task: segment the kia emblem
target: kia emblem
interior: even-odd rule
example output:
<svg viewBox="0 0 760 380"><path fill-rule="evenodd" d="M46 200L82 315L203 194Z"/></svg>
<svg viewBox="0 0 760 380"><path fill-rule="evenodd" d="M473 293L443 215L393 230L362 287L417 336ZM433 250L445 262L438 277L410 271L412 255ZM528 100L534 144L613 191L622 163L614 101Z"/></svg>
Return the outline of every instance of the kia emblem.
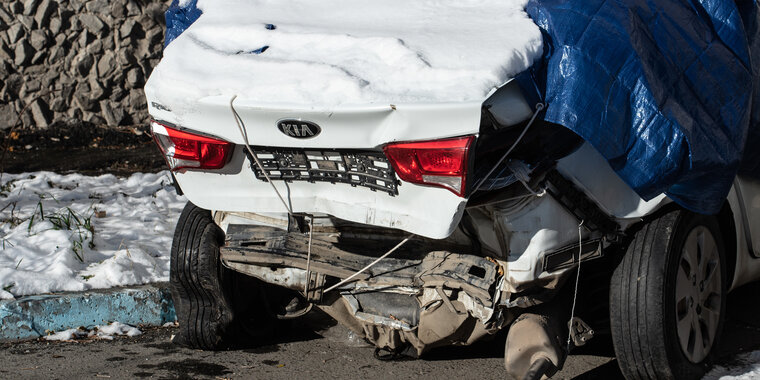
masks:
<svg viewBox="0 0 760 380"><path fill-rule="evenodd" d="M315 137L321 133L321 128L316 124L312 122L294 119L282 119L277 122L278 129L284 134L290 137L301 139L307 139Z"/></svg>

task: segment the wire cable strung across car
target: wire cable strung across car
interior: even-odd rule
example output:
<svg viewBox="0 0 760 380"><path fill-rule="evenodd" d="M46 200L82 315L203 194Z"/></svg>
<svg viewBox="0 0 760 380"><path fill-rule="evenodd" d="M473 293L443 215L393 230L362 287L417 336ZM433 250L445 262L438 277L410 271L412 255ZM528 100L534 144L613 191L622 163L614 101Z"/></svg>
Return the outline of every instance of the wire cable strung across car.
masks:
<svg viewBox="0 0 760 380"><path fill-rule="evenodd" d="M230 107L234 117L235 121L243 139L244 144L256 163L260 168L263 168L259 160L253 151L248 141L248 137L247 133L245 129L241 118L235 109L233 103L238 96L234 94L230 100ZM271 186L274 190L282 203L286 208L289 215L293 215L293 211L289 205L271 180L266 171L263 171L264 176L266 177Z"/></svg>
<svg viewBox="0 0 760 380"><path fill-rule="evenodd" d="M343 285L370 268L378 263L387 257L416 235L412 234L406 238L390 250L383 255L379 257L374 261L345 279L330 287L324 291L325 293L335 289Z"/></svg>
<svg viewBox="0 0 760 380"><path fill-rule="evenodd" d="M309 233L307 249L306 273L306 279L304 287L304 296L308 297L309 291L309 286L311 281L310 268L311 251L312 245L313 217L309 216Z"/></svg>
<svg viewBox="0 0 760 380"><path fill-rule="evenodd" d="M499 160L493 166L486 174L483 178L475 187L472 192L474 194L485 182L495 170L508 156L514 149L519 143L527 132L536 119L538 115L544 108L544 103L536 103L536 108L531 118L521 133L515 141ZM534 192L530 189L529 189L534 195L538 196L540 194ZM523 181L523 185L529 188L524 182Z"/></svg>
<svg viewBox="0 0 760 380"><path fill-rule="evenodd" d="M585 221L581 220L580 224L578 226L579 242L578 265L575 282L573 299L572 303L570 319L568 323L568 337L567 342L566 351L569 355L572 333L572 328L578 293L578 289L580 274L581 260L583 251L582 244L582 227Z"/></svg>
<svg viewBox="0 0 760 380"><path fill-rule="evenodd" d="M406 238L394 247L374 261L345 279L323 291L325 293L335 289L343 285L381 261L394 252L416 235L412 234ZM254 153L248 141L248 136L241 118L234 107L234 100L238 97L234 94L230 100L230 107L237 126L241 134L244 144L256 163L261 168L265 168ZM306 273L306 283L304 289L304 296L308 295L310 279L310 270L311 248L313 229L313 223L314 215L306 214L309 219L309 235L307 252ZM261 170L269 183L286 209L289 215L294 215L292 209L278 190L265 170ZM535 113L531 122L535 119Z"/></svg>

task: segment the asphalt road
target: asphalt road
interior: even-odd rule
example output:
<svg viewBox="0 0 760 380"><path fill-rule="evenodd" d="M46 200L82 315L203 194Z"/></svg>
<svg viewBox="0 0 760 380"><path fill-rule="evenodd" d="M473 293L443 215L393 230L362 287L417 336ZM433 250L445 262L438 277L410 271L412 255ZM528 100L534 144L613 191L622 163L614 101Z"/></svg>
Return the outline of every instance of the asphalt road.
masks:
<svg viewBox="0 0 760 380"><path fill-rule="evenodd" d="M0 345L0 379L71 379L94 378L128 379L143 378L164 379L197 378L220 379L433 379L503 379L503 337L471 346L437 349L419 360L385 362L374 359L373 349L350 337L348 331L322 316L315 314L280 332L281 339L249 348L220 352L206 352L177 347L169 341L176 327L144 329L144 334L134 338L118 337L112 341L95 341L63 342L32 341ZM741 288L732 294L728 302L728 317L721 346L719 363L729 363L737 353L760 348L760 283ZM613 379L621 377L608 341L599 336L589 346L578 350L568 358L564 369L554 378L597 379Z"/></svg>

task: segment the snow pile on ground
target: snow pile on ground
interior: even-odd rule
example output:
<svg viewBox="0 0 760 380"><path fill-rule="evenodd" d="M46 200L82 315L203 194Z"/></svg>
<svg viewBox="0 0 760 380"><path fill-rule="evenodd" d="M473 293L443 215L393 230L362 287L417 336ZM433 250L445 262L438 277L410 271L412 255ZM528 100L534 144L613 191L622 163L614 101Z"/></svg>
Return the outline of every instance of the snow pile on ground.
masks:
<svg viewBox="0 0 760 380"><path fill-rule="evenodd" d="M430 102L482 101L491 91L531 65L543 52L542 36L539 29L523 10L527 0L431 0L405 1L339 0L328 2L304 0L279 1L267 0L198 0L198 6L204 14L166 48L163 59L151 75L145 90L149 98L182 113L179 105L208 96L222 95L267 104L293 104L309 106L335 106L348 104Z"/></svg>
<svg viewBox="0 0 760 380"><path fill-rule="evenodd" d="M19 174L3 174L0 183L0 290L0 299L10 299L16 296L63 291L80 291L89 289L167 281L169 273L169 252L175 223L185 203L184 197L178 196L172 186L168 172L145 174L139 173L126 178L118 178L112 175L93 177L76 174L62 175L46 172Z"/></svg>
<svg viewBox="0 0 760 380"><path fill-rule="evenodd" d="M729 365L720 365L716 366L707 374L703 378L703 380L745 380L760 379L760 351L755 351L742 354L735 357Z"/></svg>
<svg viewBox="0 0 760 380"><path fill-rule="evenodd" d="M114 335L136 336L143 333L138 328L117 322L112 322L111 324L98 326L89 331L81 327L62 331L46 336L45 337L46 340L55 341L65 341L85 339L101 339L112 340Z"/></svg>

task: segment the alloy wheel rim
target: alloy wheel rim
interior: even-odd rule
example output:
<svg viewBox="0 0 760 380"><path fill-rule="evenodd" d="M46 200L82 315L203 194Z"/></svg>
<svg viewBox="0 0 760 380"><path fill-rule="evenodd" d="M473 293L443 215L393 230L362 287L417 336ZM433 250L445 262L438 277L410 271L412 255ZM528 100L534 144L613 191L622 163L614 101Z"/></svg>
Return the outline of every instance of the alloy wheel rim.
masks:
<svg viewBox="0 0 760 380"><path fill-rule="evenodd" d="M721 310L722 294L721 272L718 248L712 233L705 226L697 226L687 236L682 249L678 263L675 296L677 334L681 348L686 358L693 363L699 363L705 359L710 352L717 333Z"/></svg>

